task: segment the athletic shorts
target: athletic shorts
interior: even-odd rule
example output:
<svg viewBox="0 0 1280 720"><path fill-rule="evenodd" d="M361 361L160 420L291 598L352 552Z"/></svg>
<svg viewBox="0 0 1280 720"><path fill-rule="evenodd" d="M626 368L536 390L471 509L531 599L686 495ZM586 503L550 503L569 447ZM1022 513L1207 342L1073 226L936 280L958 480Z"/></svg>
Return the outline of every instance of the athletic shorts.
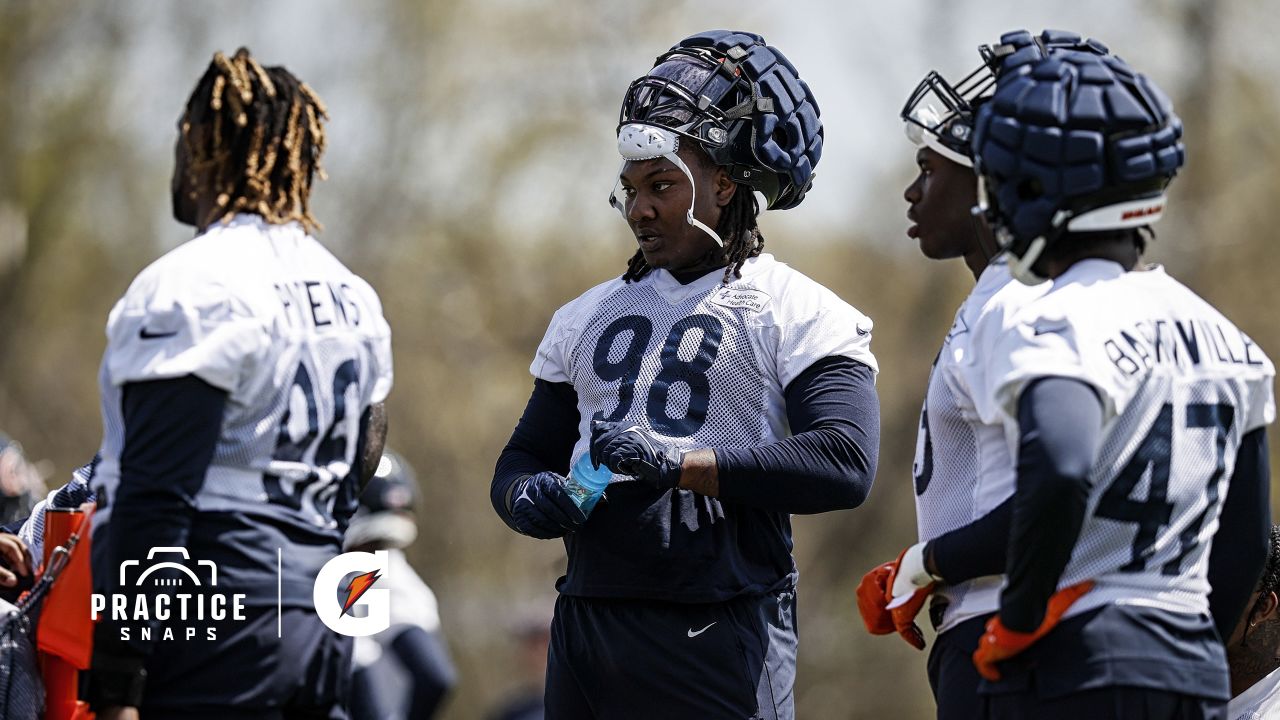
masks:
<svg viewBox="0 0 1280 720"><path fill-rule="evenodd" d="M793 720L797 638L794 590L763 596L747 596L720 603L690 604L559 596L552 623L545 696L546 716L558 720L696 719Z"/></svg>
<svg viewBox="0 0 1280 720"><path fill-rule="evenodd" d="M987 720L1022 720L1030 718L1043 720L1227 720L1225 701L1183 694L1165 690L1125 686L1111 686L1086 690L1057 698L1039 698L1035 692L1029 692L982 696L985 706L982 716Z"/></svg>
<svg viewBox="0 0 1280 720"><path fill-rule="evenodd" d="M159 640L146 665L148 675L141 716L149 720L187 719L194 720L345 720L352 667L351 658L352 638L335 633L321 622L313 609L284 608L277 639L277 608L246 607L246 621L217 623L217 640Z"/></svg>
<svg viewBox="0 0 1280 720"><path fill-rule="evenodd" d="M978 690L981 679L972 658L990 615L983 615L962 622L938 635L930 652L927 664L928 676L937 707L937 720L970 720L981 716L982 704Z"/></svg>
<svg viewBox="0 0 1280 720"><path fill-rule="evenodd" d="M1226 657L1209 614L1183 614L1145 606L1112 604L1067 619L1022 653L999 664L1002 680L982 683L979 689L984 698L986 719L1029 718L1048 720L1084 718L1091 720L1204 720L1224 718L1229 691Z"/></svg>

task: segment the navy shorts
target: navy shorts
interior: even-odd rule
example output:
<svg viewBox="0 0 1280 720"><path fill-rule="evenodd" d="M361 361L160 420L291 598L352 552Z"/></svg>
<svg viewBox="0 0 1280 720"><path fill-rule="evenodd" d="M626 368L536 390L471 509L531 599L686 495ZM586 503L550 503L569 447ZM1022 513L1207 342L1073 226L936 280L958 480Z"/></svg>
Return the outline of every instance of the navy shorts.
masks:
<svg viewBox="0 0 1280 720"><path fill-rule="evenodd" d="M988 720L1021 720L1032 718L1039 720L1193 720L1227 720L1226 702L1159 689L1123 686L1111 686L1080 691L1066 696L1051 698L1039 698L1035 692L1029 692L982 696L985 706L982 716Z"/></svg>
<svg viewBox="0 0 1280 720"><path fill-rule="evenodd" d="M1229 686L1225 655L1209 614L1181 614L1147 606L1110 604L1067 619L1024 652L999 664L1001 681L981 683L986 719L1036 718L1046 720L1085 718L1092 720L1224 720Z"/></svg>
<svg viewBox="0 0 1280 720"><path fill-rule="evenodd" d="M931 650L927 664L928 676L937 707L937 720L970 720L981 716L982 704L978 690L982 678L977 671L972 658L990 615L983 615L962 622L938 635Z"/></svg>
<svg viewBox="0 0 1280 720"><path fill-rule="evenodd" d="M552 623L544 701L547 717L562 720L695 719L794 720L793 693L797 643L794 591L771 595L742 597L721 603L688 604L633 600L591 599L560 595Z"/></svg>
<svg viewBox="0 0 1280 720"><path fill-rule="evenodd" d="M284 608L278 639L276 608L251 607L245 609L246 621L217 623L217 640L172 640L158 642L146 665L148 676L141 717L151 720L186 719L265 720L345 720L350 683L352 638L335 633L321 622L313 609Z"/></svg>

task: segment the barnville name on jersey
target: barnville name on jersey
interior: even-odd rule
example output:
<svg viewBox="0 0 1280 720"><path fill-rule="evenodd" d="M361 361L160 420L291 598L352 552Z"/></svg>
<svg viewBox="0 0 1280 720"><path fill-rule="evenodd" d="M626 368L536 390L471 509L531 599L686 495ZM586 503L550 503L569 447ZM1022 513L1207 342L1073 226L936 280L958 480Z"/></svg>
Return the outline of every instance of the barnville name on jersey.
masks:
<svg viewBox="0 0 1280 720"><path fill-rule="evenodd" d="M359 327L361 319L361 310L356 291L345 283L300 280L287 283L276 283L274 287L291 324L320 328L332 325L348 327Z"/></svg>
<svg viewBox="0 0 1280 720"><path fill-rule="evenodd" d="M117 593L106 595L95 593L91 595L91 618L96 622L100 615L105 615L115 622L119 622L120 639L127 641L136 635L138 640L173 640L178 635L173 628L162 625L172 620L184 623L179 634L188 641L197 637L199 628L185 625L190 622L201 623L211 621L217 622L226 620L245 621L244 608L245 594L199 593L151 594L140 592L131 596ZM204 627L206 640L217 640L216 627Z"/></svg>
<svg viewBox="0 0 1280 720"><path fill-rule="evenodd" d="M1108 358L1124 374L1131 376L1159 365L1173 365L1183 369L1195 366L1212 365L1238 365L1261 366L1265 363L1261 352L1250 338L1237 328L1201 319L1174 320L1169 318L1136 322L1131 330L1122 330L1104 343Z"/></svg>

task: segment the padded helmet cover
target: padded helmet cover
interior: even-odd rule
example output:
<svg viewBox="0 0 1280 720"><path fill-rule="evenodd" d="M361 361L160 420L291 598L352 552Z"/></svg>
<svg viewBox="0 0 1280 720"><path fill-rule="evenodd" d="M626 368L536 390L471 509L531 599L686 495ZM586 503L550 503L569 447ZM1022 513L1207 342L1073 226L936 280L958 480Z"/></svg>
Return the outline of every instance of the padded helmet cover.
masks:
<svg viewBox="0 0 1280 720"><path fill-rule="evenodd" d="M656 59L653 70L630 85L621 110L619 128L635 122L662 126L698 142L716 164L727 166L733 179L765 194L768 209L785 209L799 205L812 183L815 167L821 156L823 134L820 113L812 92L783 54L755 33L715 30L689 36Z"/></svg>

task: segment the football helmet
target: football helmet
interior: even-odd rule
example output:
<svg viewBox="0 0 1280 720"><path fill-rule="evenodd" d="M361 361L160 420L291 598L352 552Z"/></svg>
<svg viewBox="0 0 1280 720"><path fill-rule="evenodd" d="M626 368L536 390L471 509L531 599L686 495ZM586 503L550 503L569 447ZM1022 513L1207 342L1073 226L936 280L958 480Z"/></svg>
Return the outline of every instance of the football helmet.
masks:
<svg viewBox="0 0 1280 720"><path fill-rule="evenodd" d="M1088 232L1140 227L1159 220L1165 205L1165 188L1185 161L1181 122L1163 91L1116 56L1104 54L1106 47L1089 40L1084 47L1045 47L1032 43L1004 57L993 96L977 111L973 141L975 167L979 174L979 204L1003 249L1010 255L1010 270L1027 284L1041 281L1030 269L1046 248L1059 241L1066 232Z"/></svg>
<svg viewBox="0 0 1280 720"><path fill-rule="evenodd" d="M1105 55L1110 51L1101 43L1066 31L1046 30L1036 37L1024 29L1003 34L998 43L980 46L981 64L954 85L936 71L929 72L914 89L900 113L907 136L918 147L928 147L950 160L968 167L973 167L972 133L976 107L989 98L995 87L998 73L1041 58L1054 49L1073 49Z"/></svg>
<svg viewBox="0 0 1280 720"><path fill-rule="evenodd" d="M349 549L371 544L392 548L405 548L417 538L417 526L413 514L419 495L416 474L410 465L397 453L387 448L383 454L373 476L361 494L358 508L351 520L344 539L344 549Z"/></svg>
<svg viewBox="0 0 1280 720"><path fill-rule="evenodd" d="M732 179L764 194L767 209L787 209L800 204L812 183L815 167L822 154L823 128L812 92L785 56L754 33L714 30L689 36L657 58L649 73L630 84L622 104L617 132L619 151L625 161L667 158L693 180L690 172L675 154L682 142L696 142L716 164L726 167ZM715 232L693 219L692 206L687 219L720 241ZM610 203L622 210L616 187Z"/></svg>
<svg viewBox="0 0 1280 720"><path fill-rule="evenodd" d="M26 518L46 491L43 479L38 469L28 461L20 443L0 431L0 523L7 524Z"/></svg>

